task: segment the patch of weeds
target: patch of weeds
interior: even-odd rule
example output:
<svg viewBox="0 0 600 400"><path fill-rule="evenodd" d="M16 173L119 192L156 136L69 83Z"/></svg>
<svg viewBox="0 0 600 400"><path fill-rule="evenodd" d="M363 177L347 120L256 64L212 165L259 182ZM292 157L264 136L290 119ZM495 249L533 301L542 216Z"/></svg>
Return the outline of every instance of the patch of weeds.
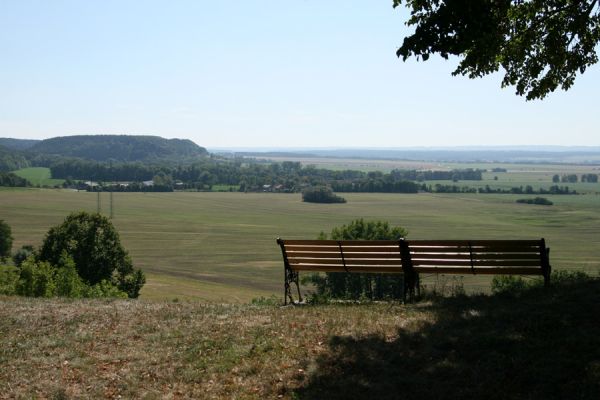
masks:
<svg viewBox="0 0 600 400"><path fill-rule="evenodd" d="M430 284L424 284L420 287L421 291L421 297L425 299L432 299L442 297L461 297L466 295L466 293L462 276L455 276L437 275L435 281Z"/></svg>
<svg viewBox="0 0 600 400"><path fill-rule="evenodd" d="M66 388L58 388L53 394L51 398L54 400L68 400L69 398L65 389Z"/></svg>
<svg viewBox="0 0 600 400"><path fill-rule="evenodd" d="M504 275L500 275L498 276L494 276L491 283L491 289L492 293L496 294L505 293L518 293L523 291L531 287L531 283L526 281L520 276Z"/></svg>
<svg viewBox="0 0 600 400"><path fill-rule="evenodd" d="M251 301L251 304L257 306L279 306L281 303L280 299L275 295L271 295L270 297L266 297L262 296L257 298L253 298Z"/></svg>
<svg viewBox="0 0 600 400"><path fill-rule="evenodd" d="M505 293L512 294L518 294L531 289L542 288L544 285L543 278L526 280L519 276L505 275L500 276L495 276L492 280L491 287L492 293L497 294ZM561 270L552 272L550 279L550 285L554 287L560 287L568 285L579 284L591 281L591 280L595 279L583 271L574 271Z"/></svg>
<svg viewBox="0 0 600 400"><path fill-rule="evenodd" d="M330 295L326 293L310 292L306 295L306 301L308 304L317 305L324 305L329 304L333 301Z"/></svg>

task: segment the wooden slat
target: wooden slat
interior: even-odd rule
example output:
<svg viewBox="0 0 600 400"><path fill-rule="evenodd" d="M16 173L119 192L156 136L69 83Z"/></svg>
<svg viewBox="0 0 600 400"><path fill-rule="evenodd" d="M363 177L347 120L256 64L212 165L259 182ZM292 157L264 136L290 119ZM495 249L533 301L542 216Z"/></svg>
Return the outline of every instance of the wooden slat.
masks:
<svg viewBox="0 0 600 400"><path fill-rule="evenodd" d="M376 245L391 245L396 244L400 241L388 240L341 240L341 245L351 245L358 246L363 245L367 246ZM285 246L302 245L308 246L313 245L337 245L339 241L333 240L282 240Z"/></svg>
<svg viewBox="0 0 600 400"><path fill-rule="evenodd" d="M327 265L311 264L305 264L301 265L290 266L293 271L302 271L325 272L341 272L364 273L383 273L398 274L403 273L402 268L398 267L364 266L360 266L348 267L348 271L342 267L338 266Z"/></svg>
<svg viewBox="0 0 600 400"><path fill-rule="evenodd" d="M286 244L285 248L288 253L292 251L338 251L339 253L339 247L338 245L316 246L317 245L309 246L301 246L293 245L287 246Z"/></svg>
<svg viewBox="0 0 600 400"><path fill-rule="evenodd" d="M473 254L473 258L469 253L456 253L452 254L444 253L425 253L423 254L412 254L411 258L414 262L418 260L424 259L437 260L435 259L452 260L469 260L473 259L474 261L491 260L527 260L531 261L534 260L538 263L540 263L540 255L533 253L525 253L521 254L517 253L509 253L501 254L497 253L483 254Z"/></svg>
<svg viewBox="0 0 600 400"><path fill-rule="evenodd" d="M527 275L543 275L542 268L520 268L516 267L512 268L492 267L486 268L476 268L473 270L471 268L459 267L451 268L453 267L442 267L420 266L415 266L414 269L417 273L429 273L452 274L473 274L473 271L477 274L493 275L500 274Z"/></svg>
<svg viewBox="0 0 600 400"><path fill-rule="evenodd" d="M473 259L478 260L494 260L492 259L501 260L536 260L540 260L540 253L473 253Z"/></svg>
<svg viewBox="0 0 600 400"><path fill-rule="evenodd" d="M295 259L310 258L341 258L340 252L335 253L331 252L326 253L324 252L288 252L287 255L289 260ZM348 253L344 252L343 254L345 259L360 258L384 259L395 258L400 258L400 254L398 252L394 253Z"/></svg>
<svg viewBox="0 0 600 400"><path fill-rule="evenodd" d="M539 246L542 240L407 240L406 242L411 246L469 246L469 242L473 246L511 246L515 245L522 246Z"/></svg>
<svg viewBox="0 0 600 400"><path fill-rule="evenodd" d="M482 247L477 248L475 247L470 249L467 247L419 247L411 246L409 247L411 254L430 253L468 253L472 252L475 254L498 253L539 253L539 247L497 247L493 248L489 247L486 248Z"/></svg>
<svg viewBox="0 0 600 400"><path fill-rule="evenodd" d="M411 260L414 262L421 259L430 259L434 260L438 259L445 260L466 260L470 261L471 259L470 254L466 253L445 254L443 253L431 253L427 254L411 254Z"/></svg>
<svg viewBox="0 0 600 400"><path fill-rule="evenodd" d="M507 261L503 260L475 260L472 265L475 267L486 266L495 266L520 267L518 266L527 267L540 267L540 262L529 260L518 261L512 260ZM471 261L467 260L463 261L459 260L443 260L412 260L413 266L422 265L428 265L433 266L437 265L444 266L455 266L459 267L464 266L471 266Z"/></svg>
<svg viewBox="0 0 600 400"><path fill-rule="evenodd" d="M346 265L401 265L401 260L383 259L376 260L372 259L346 259L345 261ZM334 259L312 258L307 258L305 259L288 260L290 264L308 263L321 264L343 264L341 259Z"/></svg>
<svg viewBox="0 0 600 400"><path fill-rule="evenodd" d="M399 245L393 246L342 246L343 252L362 252L366 253L371 252L399 252ZM339 246L335 245L336 246L286 246L286 251L287 253L299 251L335 251L339 252Z"/></svg>

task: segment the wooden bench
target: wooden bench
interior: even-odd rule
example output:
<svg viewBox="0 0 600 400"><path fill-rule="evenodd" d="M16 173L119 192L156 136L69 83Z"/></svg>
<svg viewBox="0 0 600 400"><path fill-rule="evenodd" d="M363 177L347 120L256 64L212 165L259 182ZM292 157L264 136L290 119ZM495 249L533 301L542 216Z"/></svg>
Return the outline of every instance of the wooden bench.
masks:
<svg viewBox="0 0 600 400"><path fill-rule="evenodd" d="M419 274L463 274L520 275L539 275L544 277L545 286L549 284L551 268L549 261L549 252L544 239L536 240L378 240L371 241L359 240L285 240L278 238L277 242L281 248L284 264L284 302L293 302L291 287L292 282L297 286L299 300L302 301L298 280L300 271L319 272L378 273L403 274L403 301L408 293L412 298L419 286Z"/></svg>

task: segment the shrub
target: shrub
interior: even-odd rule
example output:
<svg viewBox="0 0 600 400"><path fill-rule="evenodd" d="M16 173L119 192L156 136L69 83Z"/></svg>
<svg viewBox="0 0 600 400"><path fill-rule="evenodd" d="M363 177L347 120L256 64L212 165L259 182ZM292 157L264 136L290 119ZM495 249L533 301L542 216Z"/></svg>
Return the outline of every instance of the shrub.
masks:
<svg viewBox="0 0 600 400"><path fill-rule="evenodd" d="M32 297L43 297L94 298L101 298L110 297L127 298L129 294L121 290L112 282L104 280L94 285L87 285L78 274L74 261L64 252L59 265L54 266L44 261L37 260L32 256L26 259L16 273L13 270L12 274L0 274L0 294L17 295Z"/></svg>
<svg viewBox="0 0 600 400"><path fill-rule="evenodd" d="M302 193L302 199L304 202L325 203L346 203L346 200L343 198L334 194L330 187L322 186L317 186L305 189Z"/></svg>
<svg viewBox="0 0 600 400"><path fill-rule="evenodd" d="M0 220L0 261L5 259L10 256L11 252L13 239L11 229L9 225L3 220Z"/></svg>
<svg viewBox="0 0 600 400"><path fill-rule="evenodd" d="M90 298L127 298L128 294L122 291L115 285L111 282L106 280L102 280L102 281L92 286L86 286L83 292L83 297Z"/></svg>
<svg viewBox="0 0 600 400"><path fill-rule="evenodd" d="M102 215L80 212L69 215L61 225L51 228L47 234L40 251L39 259L48 262L53 265L59 265L64 252L73 259L78 274L87 285L93 286L107 280L117 286L120 291L127 293L129 297L137 297L141 288L145 282L145 277L142 271L134 269L130 258L120 242L119 235L110 221Z"/></svg>
<svg viewBox="0 0 600 400"><path fill-rule="evenodd" d="M78 274L74 262L65 252L60 261L60 265L56 269L54 278L56 291L55 296L77 298L82 297L86 289L86 285Z"/></svg>
<svg viewBox="0 0 600 400"><path fill-rule="evenodd" d="M16 283L19 279L19 275L16 268L8 266L0 266L0 295L12 295L16 294L15 291Z"/></svg>
<svg viewBox="0 0 600 400"><path fill-rule="evenodd" d="M49 263L41 261L36 261L32 256L22 263L20 269L19 278L16 284L15 292L19 295L33 297L52 297L55 293L54 270L52 266Z"/></svg>
<svg viewBox="0 0 600 400"><path fill-rule="evenodd" d="M34 250L33 246L29 245L23 245L13 256L13 263L18 267L20 267L23 262L30 256L34 254Z"/></svg>
<svg viewBox="0 0 600 400"><path fill-rule="evenodd" d="M316 287L316 298L320 301L328 297L342 299L402 299L402 277L395 274L365 274L341 272L337 273L326 273L325 275L313 274L304 279ZM346 225L332 229L330 237L335 240L397 240L406 236L408 231L401 227L391 227L387 222L379 221L365 221L361 219L357 219ZM322 232L318 239L327 239L327 235Z"/></svg>
<svg viewBox="0 0 600 400"><path fill-rule="evenodd" d="M553 205L553 202L545 198L541 197L536 197L532 199L531 198L527 199L517 199L516 202L519 203L531 204L542 205Z"/></svg>
<svg viewBox="0 0 600 400"><path fill-rule="evenodd" d="M543 280L539 279L530 280L526 280L519 276L502 275L500 276L494 276L491 285L491 289L493 293L509 293L516 294L532 288L543 287ZM570 284L582 283L594 279L583 271L574 271L560 270L551 272L550 283L553 286L562 286Z"/></svg>
<svg viewBox="0 0 600 400"><path fill-rule="evenodd" d="M531 284L525 281L522 277L518 276L506 275L500 275L498 276L494 276L491 283L491 287L492 293L496 294L501 293L517 293L522 291L531 286Z"/></svg>

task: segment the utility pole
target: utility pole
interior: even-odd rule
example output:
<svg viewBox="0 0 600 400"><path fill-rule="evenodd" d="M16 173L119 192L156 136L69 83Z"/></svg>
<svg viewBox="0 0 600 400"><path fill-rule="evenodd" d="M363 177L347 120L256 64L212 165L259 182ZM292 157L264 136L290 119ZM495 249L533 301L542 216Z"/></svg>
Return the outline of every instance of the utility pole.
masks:
<svg viewBox="0 0 600 400"><path fill-rule="evenodd" d="M114 215L113 198L113 193L111 190L110 195L110 219L113 219Z"/></svg>

